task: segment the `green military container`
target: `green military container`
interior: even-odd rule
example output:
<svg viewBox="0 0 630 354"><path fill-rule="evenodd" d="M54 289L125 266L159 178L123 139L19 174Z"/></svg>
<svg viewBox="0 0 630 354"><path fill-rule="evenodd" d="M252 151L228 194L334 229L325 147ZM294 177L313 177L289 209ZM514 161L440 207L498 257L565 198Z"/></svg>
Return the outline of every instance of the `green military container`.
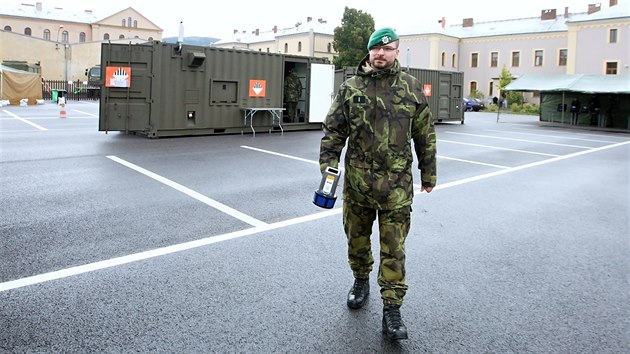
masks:
<svg viewBox="0 0 630 354"><path fill-rule="evenodd" d="M403 68L403 70L415 77L421 82L435 122L443 122L456 121L464 124L464 108L462 105L462 86L464 82L463 72L442 71L436 70L412 68ZM356 67L346 67L335 71L335 91L337 91L342 82L356 74Z"/></svg>
<svg viewBox="0 0 630 354"><path fill-rule="evenodd" d="M253 51L164 43L156 41L140 44L124 44L102 43L101 62L103 82L100 104L99 131L123 131L153 138L171 136L252 133L259 131L282 132L288 130L320 129L331 101L334 88L334 67L327 59ZM290 69L296 71L302 83L303 92L298 103L296 117L287 117L283 102L284 77Z"/></svg>

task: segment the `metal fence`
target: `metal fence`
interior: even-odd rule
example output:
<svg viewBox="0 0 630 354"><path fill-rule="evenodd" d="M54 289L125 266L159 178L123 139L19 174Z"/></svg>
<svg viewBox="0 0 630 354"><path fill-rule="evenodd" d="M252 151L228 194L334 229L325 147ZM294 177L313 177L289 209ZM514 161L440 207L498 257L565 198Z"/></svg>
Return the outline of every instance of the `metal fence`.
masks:
<svg viewBox="0 0 630 354"><path fill-rule="evenodd" d="M42 80L42 91L43 99L47 100L51 100L55 97L65 97L66 101L73 100L98 100L100 95L100 87L90 86L79 80L70 82L68 82L61 80ZM57 95L54 95L53 91L57 91Z"/></svg>

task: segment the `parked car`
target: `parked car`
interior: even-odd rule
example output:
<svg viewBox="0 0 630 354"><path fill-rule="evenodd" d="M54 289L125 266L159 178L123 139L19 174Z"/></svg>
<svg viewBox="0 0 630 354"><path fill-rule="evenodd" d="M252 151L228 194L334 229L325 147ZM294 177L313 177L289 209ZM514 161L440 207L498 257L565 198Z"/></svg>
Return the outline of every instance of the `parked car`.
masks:
<svg viewBox="0 0 630 354"><path fill-rule="evenodd" d="M486 108L485 104L482 99L477 98L473 98L472 101L477 103L479 107L478 111L479 110L484 110ZM474 103L473 105L473 110L474 108Z"/></svg>
<svg viewBox="0 0 630 354"><path fill-rule="evenodd" d="M468 98L463 98L463 100L462 104L465 111L474 111L476 112L482 109L485 109L485 105L481 100Z"/></svg>

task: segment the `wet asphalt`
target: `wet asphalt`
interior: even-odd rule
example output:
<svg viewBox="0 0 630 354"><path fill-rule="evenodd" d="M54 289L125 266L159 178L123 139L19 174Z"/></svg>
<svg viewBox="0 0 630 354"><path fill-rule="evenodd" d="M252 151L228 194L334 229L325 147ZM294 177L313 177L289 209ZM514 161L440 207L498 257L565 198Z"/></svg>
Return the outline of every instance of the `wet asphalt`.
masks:
<svg viewBox="0 0 630 354"><path fill-rule="evenodd" d="M502 114L479 112L466 113L466 122L438 124L438 186L432 194L418 193L413 204L412 228L407 241L407 279L410 286L401 312L410 334L409 340L392 343L381 336L381 306L375 270L371 278L372 291L367 306L357 311L346 308L345 297L352 282L341 221L341 197L332 211L319 208L310 203L320 178L317 162L321 130L305 131L151 139L119 132L98 132L98 103L73 101L66 106L68 118L59 118L59 107L50 103L38 106L0 108L0 352L58 353L127 352L357 353L386 352L439 353L630 353L630 270L629 213L630 135L621 133L545 125L537 117ZM378 258L378 240L376 228L372 249Z"/></svg>

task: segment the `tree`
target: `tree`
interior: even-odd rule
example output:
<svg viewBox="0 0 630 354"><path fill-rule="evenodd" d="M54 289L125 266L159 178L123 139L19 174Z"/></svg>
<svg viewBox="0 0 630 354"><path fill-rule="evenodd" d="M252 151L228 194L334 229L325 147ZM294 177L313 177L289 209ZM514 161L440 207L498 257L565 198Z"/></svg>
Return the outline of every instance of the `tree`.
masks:
<svg viewBox="0 0 630 354"><path fill-rule="evenodd" d="M371 34L375 29L374 20L371 15L360 10L345 7L343 18L340 26L336 27L334 31L333 45L335 50L340 54L333 59L334 64L337 69L347 66L356 66L363 58L367 54L367 50L366 46Z"/></svg>
<svg viewBox="0 0 630 354"><path fill-rule="evenodd" d="M513 78L512 74L508 70L504 64L499 79L499 90L503 90L506 86L512 82ZM510 105L514 103L521 105L523 102L523 97L522 93L518 92L508 91L506 95L507 101ZM503 95L503 91L501 94Z"/></svg>

